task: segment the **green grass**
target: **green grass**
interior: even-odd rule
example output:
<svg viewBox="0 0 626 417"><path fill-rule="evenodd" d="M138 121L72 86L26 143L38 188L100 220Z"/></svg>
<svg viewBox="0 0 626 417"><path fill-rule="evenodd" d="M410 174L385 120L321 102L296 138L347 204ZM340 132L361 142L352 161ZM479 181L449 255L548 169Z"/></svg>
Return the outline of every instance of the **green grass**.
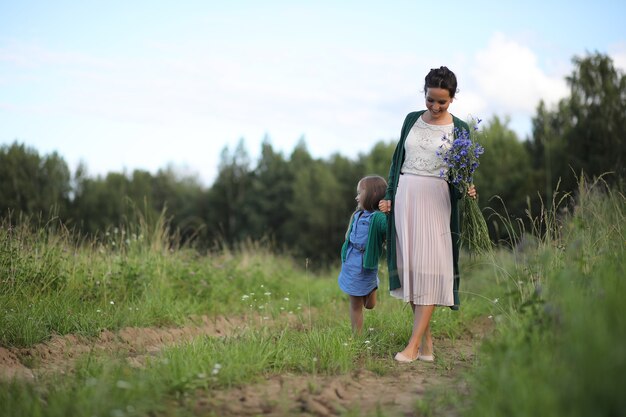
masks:
<svg viewBox="0 0 626 417"><path fill-rule="evenodd" d="M104 329L114 331L130 325L138 327L192 325L197 315L247 318L247 329L227 337L201 337L165 349L149 359L141 369L129 365L122 352L93 351L78 360L71 372L38 374L36 383L20 380L0 381L0 416L78 416L187 415L192 413L181 399L192 397L199 391L241 386L275 374L338 375L365 368L382 375L394 371L393 353L403 347L410 335L412 320L411 309L387 294L385 270L381 267L381 287L377 309L365 312L365 327L362 335L353 335L350 326L347 297L338 289L335 270L314 273L307 268L307 261L274 254L259 245L250 243L236 250L204 253L178 245L160 218L151 227L143 222L110 231L97 240L85 242L53 221L34 229L24 225L0 227L0 270L3 281L0 287L0 345L7 347L29 347L49 339L52 335L78 334L94 340ZM464 295L463 307L459 313L441 307L434 313L433 326L434 337L453 338L461 336L474 317L487 314L491 305L483 298ZM486 276L477 280L468 278L467 288L472 289L472 282L490 278ZM474 261L467 261L466 268L471 269ZM380 409L370 415L384 415Z"/></svg>
<svg viewBox="0 0 626 417"><path fill-rule="evenodd" d="M576 197L560 208L560 213L530 253L517 257L521 262L505 268L510 281L520 280L519 288L504 294L506 301L500 316L497 335L483 346L479 365L471 378L471 395L462 414L470 416L602 416L625 415L626 403L621 382L626 371L626 307L622 299L626 288L625 275L626 237L625 233L626 201L620 192L603 190L600 184L589 185L582 183Z"/></svg>
<svg viewBox="0 0 626 417"><path fill-rule="evenodd" d="M290 303L283 303L285 308L294 309L301 305L319 306L322 298L332 291L313 274L298 266L291 258L274 256L260 247L249 248L236 254L226 252L201 254L190 248L169 249L172 245L160 237L156 242L145 239L141 233L113 231L103 241L75 244L76 239L70 232L53 228L32 230L26 226L10 227L6 223L0 227L0 271L2 278L0 289L0 346L24 347L44 341L54 334L77 333L90 336L96 335L103 329L115 330L127 326L148 326L185 323L189 316L195 314L241 314L255 308L260 312L266 305L279 307L274 301L290 299ZM243 295L251 297L243 303Z"/></svg>
<svg viewBox="0 0 626 417"><path fill-rule="evenodd" d="M142 223L109 232L96 241L81 241L54 222L32 230L26 226L0 227L0 346L26 348L58 334L78 334L94 339L104 328L113 331L126 327L193 325L196 315L248 318L248 328L227 337L200 337L165 349L146 360L141 368L131 366L122 353L94 351L79 359L71 372L39 374L36 382L17 380L0 382L0 416L74 416L193 415L193 397L212 390L247 385L274 375L344 375L364 368L382 376L396 371L391 355L404 346L411 332L411 308L390 298L386 290L386 271L382 268L378 307L366 312L363 335L351 334L347 299L336 286L337 270L314 272L307 269L307 261L273 254L260 245L250 243L234 251L200 253L177 244L160 221L149 227ZM469 362L464 392L451 391L444 386L428 392L415 406L416 415L519 416L554 415L623 415L626 405L620 382L626 369L626 309L621 299L625 289L626 203L623 194L583 184L575 199L568 196L534 221L532 230L513 235L513 241L524 241L510 250L501 249L478 257L462 256L461 311L437 308L432 323L435 338L453 340L462 337L476 317L494 321L496 332L482 345L478 357ZM442 354L435 365L443 375L448 374L452 359ZM345 415L390 415L384 410L363 410L349 409Z"/></svg>

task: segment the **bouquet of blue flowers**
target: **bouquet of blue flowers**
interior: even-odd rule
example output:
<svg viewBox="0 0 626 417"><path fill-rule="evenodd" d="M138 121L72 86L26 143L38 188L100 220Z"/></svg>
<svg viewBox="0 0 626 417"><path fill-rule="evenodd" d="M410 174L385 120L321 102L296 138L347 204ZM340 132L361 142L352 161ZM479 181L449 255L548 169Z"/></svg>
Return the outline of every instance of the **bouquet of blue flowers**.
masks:
<svg viewBox="0 0 626 417"><path fill-rule="evenodd" d="M479 130L478 125L482 120L478 119L470 121L470 130L454 128L454 137L450 138L444 135L443 143L437 153L448 169L440 172L440 177L445 177L457 187L462 194L461 209L462 222L461 233L461 240L471 253L481 253L491 249L491 244L486 223L478 205L477 199L468 196L467 192L473 182L473 175L479 164L479 158L485 150L478 142Z"/></svg>

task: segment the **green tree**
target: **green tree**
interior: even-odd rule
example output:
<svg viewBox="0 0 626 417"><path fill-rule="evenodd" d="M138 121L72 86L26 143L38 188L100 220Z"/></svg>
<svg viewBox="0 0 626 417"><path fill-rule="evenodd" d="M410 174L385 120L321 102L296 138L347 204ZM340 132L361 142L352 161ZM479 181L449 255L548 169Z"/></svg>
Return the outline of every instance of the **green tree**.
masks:
<svg viewBox="0 0 626 417"><path fill-rule="evenodd" d="M480 165L476 172L474 180L480 196L479 204L482 208L491 207L485 212L492 237L501 238L506 238L506 231L499 220L502 215L505 219L509 214L515 218L522 218L526 205L526 198L532 191L532 185L530 176L532 168L529 155L514 131L509 128L509 119L502 120L496 116L482 128L481 137L481 143L486 150L480 159ZM500 216L492 214L491 210Z"/></svg>
<svg viewBox="0 0 626 417"><path fill-rule="evenodd" d="M231 154L227 146L222 150L217 179L204 198L201 207L208 227L206 238L215 243L228 246L241 241L248 236L247 232L249 224L251 207L245 206L246 194L251 191L251 178L250 159L242 138Z"/></svg>
<svg viewBox="0 0 626 417"><path fill-rule="evenodd" d="M554 110L547 110L542 102L538 105L537 114L533 119L533 134L528 146L534 167L538 170L536 179L543 184L543 197L550 202L552 191L560 181L560 190L567 191L575 190L577 186L577 176L582 173L591 177L596 177L608 172L616 174L605 178L610 183L615 183L625 176L626 144L623 139L626 135L626 76L614 67L611 58L603 54L595 53L582 58L576 57L573 60L575 67L571 75L566 79L570 89L570 95L560 101Z"/></svg>
<svg viewBox="0 0 626 417"><path fill-rule="evenodd" d="M369 153L361 155L362 164L364 165L364 173L379 175L387 180L391 161L397 143L397 139L386 143L382 141L376 143Z"/></svg>
<svg viewBox="0 0 626 417"><path fill-rule="evenodd" d="M89 234L94 234L105 231L108 227L123 225L129 211L129 200L128 196L129 186L129 179L123 173L108 173L105 178L98 177L94 178L78 175L77 189L73 203L74 222L78 224L82 231Z"/></svg>
<svg viewBox="0 0 626 417"><path fill-rule="evenodd" d="M286 247L286 233L285 226L288 219L288 208L291 204L293 197L293 184L294 176L293 171L288 162L280 152L275 152L267 136L263 141L261 147L261 155L253 174L251 188L251 192L247 194L246 204L250 206L250 236L255 239L261 239L268 238L280 248Z"/></svg>
<svg viewBox="0 0 626 417"><path fill-rule="evenodd" d="M314 267L324 266L337 257L340 249L340 237L345 228L345 218L337 209L337 196L341 195L341 185L325 162L317 160L311 160L308 166L298 165L293 186L294 197L290 209L292 216L290 220L291 239L296 243L296 255L308 258Z"/></svg>
<svg viewBox="0 0 626 417"><path fill-rule="evenodd" d="M69 170L66 163L56 152L41 157L36 150L15 142L9 146L5 145L0 148L0 213L4 216L10 211L16 214L20 213L46 217L53 214L63 217L67 215L71 187Z"/></svg>
<svg viewBox="0 0 626 417"><path fill-rule="evenodd" d="M170 166L164 169L160 169L154 177L141 179L133 177L133 182L145 183L146 191L148 179L150 179L151 188L150 190L153 201L151 205L156 213L161 213L164 209L172 229L177 231L183 243L200 238L205 225L201 207L203 188L196 177L192 175L183 175Z"/></svg>
<svg viewBox="0 0 626 417"><path fill-rule="evenodd" d="M567 102L569 122L572 127L564 134L572 165L577 171L581 170L591 176L597 176L609 171L615 172L618 177L623 177L626 172L626 144L624 140L626 136L626 76L615 68L610 57L597 53L584 58L574 57L575 71L567 78L571 95Z"/></svg>
<svg viewBox="0 0 626 417"><path fill-rule="evenodd" d="M542 99L537 108L537 113L532 122L532 138L524 143L530 158L530 163L533 169L530 175L534 190L542 195L545 201L551 201L553 192L560 181L562 175L566 174L569 168L566 153L565 132L571 128L567 123L567 108L563 102L559 103L558 110L553 112L546 109L545 103Z"/></svg>

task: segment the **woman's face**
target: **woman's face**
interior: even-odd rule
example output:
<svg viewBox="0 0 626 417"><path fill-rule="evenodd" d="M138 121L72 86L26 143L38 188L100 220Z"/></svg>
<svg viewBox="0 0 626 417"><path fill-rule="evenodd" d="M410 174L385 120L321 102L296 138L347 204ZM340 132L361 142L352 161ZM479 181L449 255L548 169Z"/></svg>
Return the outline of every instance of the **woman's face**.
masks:
<svg viewBox="0 0 626 417"><path fill-rule="evenodd" d="M448 112L448 108L450 104L454 100L450 96L448 89L438 88L427 88L425 97L426 107L429 112L432 120L437 120L447 116Z"/></svg>

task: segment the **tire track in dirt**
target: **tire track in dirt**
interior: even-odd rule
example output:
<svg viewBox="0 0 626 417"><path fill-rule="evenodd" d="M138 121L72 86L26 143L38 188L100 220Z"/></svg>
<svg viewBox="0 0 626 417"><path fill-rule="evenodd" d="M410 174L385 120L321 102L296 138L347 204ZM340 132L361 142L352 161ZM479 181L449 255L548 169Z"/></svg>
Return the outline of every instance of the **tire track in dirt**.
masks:
<svg viewBox="0 0 626 417"><path fill-rule="evenodd" d="M493 328L491 320L484 319L473 323L466 333L456 340L436 339L436 363L427 363L419 361L408 364L397 364L390 355L388 361L389 371L382 376L363 369L348 375L324 376L285 374L269 376L265 381L229 389L198 390L185 404L198 416L215 415L226 417L262 415L272 417L291 415L325 417L337 416L350 412L360 415L376 415L377 409L389 416L416 416L416 404L428 392L438 388L460 396L467 394L467 387L459 375L471 368L476 357L476 351L481 341Z"/></svg>
<svg viewBox="0 0 626 417"><path fill-rule="evenodd" d="M386 415L412 416L416 414L416 402L437 386L461 394L467 390L458 375L472 366L478 345L493 328L492 320L482 319L471 324L464 335L456 339L435 339L436 363L415 362L408 364L398 364L389 357L385 374L380 376L363 368L347 375L301 375L291 374L271 375L264 381L226 389L199 390L185 399L186 407L198 415L219 415L225 417L265 415L272 417L291 415L325 417L336 416L352 411L355 415L374 414L378 408ZM157 354L163 348L188 341L201 336L230 336L261 323L265 325L280 324L301 325L296 316L268 321L255 317L244 316L231 318L200 316L191 319L192 325L180 327L148 328L127 327L115 332L104 330L96 339L74 335L54 336L49 341L27 348L0 348L0 378L18 378L36 382L38 377L50 373L70 373L77 360L90 352L125 358L131 366L142 366L148 356Z"/></svg>
<svg viewBox="0 0 626 417"><path fill-rule="evenodd" d="M188 341L200 336L231 336L255 324L260 318L246 316L227 318L222 316L211 317L203 316L191 317L192 325L177 327L153 327L149 328L127 327L115 332L108 330L103 330L96 339L72 334L60 336L56 335L47 341L27 348L8 348L0 347L0 378L11 379L15 377L27 380L34 380L38 375L57 372L64 373L72 370L74 363L82 356L90 353L107 354L114 356L124 356L132 366L141 366L146 356L155 354L165 347Z"/></svg>

